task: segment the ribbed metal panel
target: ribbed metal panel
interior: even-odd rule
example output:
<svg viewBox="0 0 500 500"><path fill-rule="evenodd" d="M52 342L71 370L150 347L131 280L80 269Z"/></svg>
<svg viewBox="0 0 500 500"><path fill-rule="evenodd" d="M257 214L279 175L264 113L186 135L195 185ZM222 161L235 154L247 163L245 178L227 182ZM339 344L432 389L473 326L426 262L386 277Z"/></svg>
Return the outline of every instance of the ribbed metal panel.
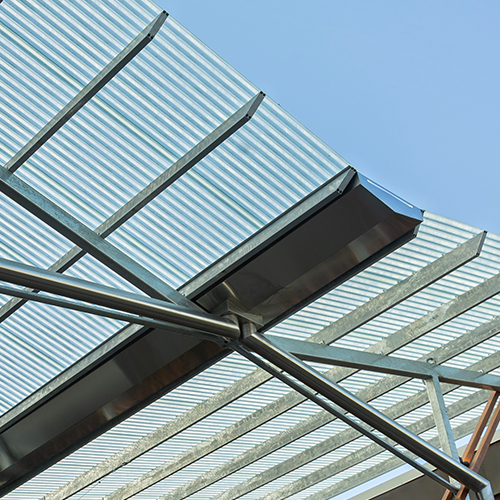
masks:
<svg viewBox="0 0 500 500"><path fill-rule="evenodd" d="M120 73L18 172L19 176L90 227L98 225L259 91L170 16L155 40ZM108 240L169 283L177 287L348 164L267 96L254 118L202 162L118 230ZM61 1L5 0L0 6L0 163L6 162L161 10L153 3L139 0ZM2 373L0 377L0 411L5 411L119 329L119 322L30 303L0 324ZM475 235L480 230L428 212L416 239L271 330L274 334L304 339ZM38 498L253 371L252 365L233 354L8 495L6 498ZM336 345L363 350L500 271L500 236L489 234L480 257L338 341ZM277 381L270 381L74 497L89 499L100 498L163 462L169 460L287 393L287 388ZM72 247L70 243L0 194L0 256L46 268ZM140 494L136 498L156 498L318 413L314 404L304 402ZM192 496L206 500L344 430L345 424L333 422L306 435ZM395 353L414 360L499 315L500 299L493 298ZM369 444L362 437L242 497L256 499ZM88 255L67 272L71 275L127 289L134 289ZM495 337L448 362L450 366L465 367L500 349L500 338ZM291 497L303 498L386 459L385 452ZM385 409L424 389L420 382L409 382L374 401L376 408ZM342 383L353 392L376 382L382 375L360 372ZM406 425L431 413L428 404L404 416L400 421ZM449 405L474 391L460 388L445 396ZM453 420L454 426L477 416L481 407ZM434 429L423 435L432 438Z"/></svg>
<svg viewBox="0 0 500 500"><path fill-rule="evenodd" d="M302 332L311 333L374 296L477 232L474 228L464 226L448 219L428 213L418 238L355 278L351 280L274 329L278 333L297 337L302 324L309 327ZM8 496L14 498L24 498L32 492L48 491L120 449L135 439L176 416L178 412L171 409L172 402L181 411L190 407L252 369L234 354L210 369L44 473ZM285 393L286 389L277 382L269 382L211 417L113 474L84 494L90 498L99 498L164 461L176 456L206 438ZM136 497L141 498L156 498L251 447L289 428L317 411L312 404L304 403L164 481ZM403 325L493 275L500 250L499 238L489 234L482 256L428 288L420 299L431 304L417 312L409 304L398 313L399 323ZM341 430L344 425L334 422L291 444L194 496L198 498L208 498L291 457ZM366 445L366 440L360 439L250 494L248 498L257 498L323 465L329 460L337 459ZM383 409L423 389L419 381L406 384L377 401L376 407ZM391 333L394 329L392 323L373 320L370 330L359 336L369 345ZM372 375L364 372L345 385L351 388L360 388L380 378L378 374ZM309 489L307 493L312 493L362 469L358 466ZM498 338L485 343L475 355L471 351L469 363L493 352ZM431 410L426 406L409 414L401 421L407 424L429 414ZM474 310L492 311L487 318L497 316L498 302L491 300ZM414 357L420 356L433 347L425 346L418 349ZM321 310L324 317L314 323L315 310ZM471 390L459 389L455 398L462 397ZM484 321L484 311L479 311L477 325ZM374 465L378 460L372 459L363 466ZM468 330L477 323L467 321ZM442 341L438 338L432 340L432 346ZM388 268L393 276L388 279ZM452 402L452 396L447 396L447 401Z"/></svg>
<svg viewBox="0 0 500 500"><path fill-rule="evenodd" d="M157 38L23 167L17 174L90 227L98 225L250 98L258 90L170 17ZM122 228L110 240L176 287L347 164L270 99L251 124ZM0 89L2 106L0 147L2 163L6 161L160 11L155 4L100 2L90 5L86 2L31 2L9 1L2 4L0 17L3 85ZM2 196L0 216L0 230L5 232L0 256L47 267L71 247L70 243ZM71 275L128 288L126 284L89 257L69 271ZM92 337L91 348L115 331L117 322L101 321L98 334L84 334L88 329L84 323L78 332ZM46 356L62 370L75 359L67 360L40 346L40 357ZM4 327L19 332L23 310ZM19 391L14 403L30 393ZM23 351L17 351L16 358L24 359ZM47 381L47 377L40 377L38 386ZM78 351L78 358L89 349ZM49 370L49 378L58 372Z"/></svg>

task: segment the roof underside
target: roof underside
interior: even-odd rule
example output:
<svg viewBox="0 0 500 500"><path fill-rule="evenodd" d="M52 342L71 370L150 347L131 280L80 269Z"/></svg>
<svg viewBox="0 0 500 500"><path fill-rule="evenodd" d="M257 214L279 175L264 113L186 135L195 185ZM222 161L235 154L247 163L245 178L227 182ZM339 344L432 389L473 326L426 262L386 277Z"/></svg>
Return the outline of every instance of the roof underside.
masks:
<svg viewBox="0 0 500 500"><path fill-rule="evenodd" d="M40 498L164 425L165 442L70 498L100 499L159 466L164 478L132 498L256 498L332 498L402 464L309 402L293 396L285 385L266 376L237 354L230 355L11 493L6 498ZM93 229L99 225L259 91L170 16L155 39L15 174ZM254 118L107 239L172 286L180 286L339 171L348 163L266 96ZM0 7L0 163L5 164L24 144L162 10L148 0L44 1L5 0ZM6 306L10 297L0 295L0 366L0 413L9 409L123 327L123 322L29 302L11 315ZM304 340L481 232L476 228L427 212L417 238L272 329L269 333ZM500 335L500 301L495 294L436 327L399 345L391 354L408 359L435 359L437 363L500 374ZM361 350L371 347L499 273L500 237L488 233L480 256L336 341L335 345ZM359 371L344 379L341 385L363 397L428 440L437 436L423 382ZM47 268L72 248L73 244L0 193L0 257ZM443 385L451 421L458 437L470 434L488 396L487 391ZM132 291L138 290L87 254L67 271L69 275ZM212 397L236 383L234 399L199 420ZM323 372L331 367L314 365Z"/></svg>

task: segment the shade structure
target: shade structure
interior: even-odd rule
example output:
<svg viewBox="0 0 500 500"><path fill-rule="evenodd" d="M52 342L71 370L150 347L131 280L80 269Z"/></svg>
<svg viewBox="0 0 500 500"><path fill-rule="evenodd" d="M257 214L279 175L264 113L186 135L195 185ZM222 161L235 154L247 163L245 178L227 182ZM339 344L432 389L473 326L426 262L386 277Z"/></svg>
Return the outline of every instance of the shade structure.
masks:
<svg viewBox="0 0 500 500"><path fill-rule="evenodd" d="M206 280L197 278L180 290L209 311L216 311L229 301L234 301L237 309L258 318L264 330L284 318L413 238L422 218L420 211L377 187L348 167L222 259L225 269L216 262L217 275L211 267L205 272L211 276L216 287L206 288ZM0 481L4 492L9 491L130 416L229 353L216 343L187 338L174 327L172 331L140 328L122 334L123 338L111 347L103 346L71 369L71 374L63 374L0 420ZM130 311L142 303L138 313L160 318L166 312L160 301L141 301L141 297L90 284L2 261L0 265L0 277L6 281L68 296ZM183 309L177 324L187 327L191 321L193 330L200 329L200 316ZM206 331L231 338L232 331L211 325Z"/></svg>
<svg viewBox="0 0 500 500"><path fill-rule="evenodd" d="M337 422L326 418L317 408L298 398L233 354L215 364L8 495L12 498L39 498L70 481L84 498L123 497L133 488L139 498L237 498L243 495L255 498L331 498L398 465ZM258 93L257 89L170 17L153 42L28 161L15 174L92 229L97 229L145 186ZM107 240L177 289L349 165L267 96L251 121L146 206L106 234ZM495 319L499 312L494 278L498 272L498 237L489 233L482 248L471 244L456 262L407 293L398 292L402 300L350 330L340 320L398 284L439 259L482 233L477 229L427 212L417 237L271 329L272 333L297 339L309 338L353 348L379 350L391 355L495 372L498 343ZM20 2L6 0L0 5L2 38L2 132L0 154L4 164L148 24L161 12L152 2L96 3ZM4 296L1 310L3 347L2 404L6 411L125 326L123 322L31 303L19 307ZM70 275L137 292L136 288L83 251L75 261L71 242L1 194L2 257L45 268L54 266ZM432 416L421 385L399 379L380 382L380 375L333 370L345 386L378 405L431 441L437 438ZM447 408L457 437L468 433L485 400L484 393L444 385ZM135 458L121 450L153 432L162 438ZM98 480L86 484L80 474L91 471Z"/></svg>

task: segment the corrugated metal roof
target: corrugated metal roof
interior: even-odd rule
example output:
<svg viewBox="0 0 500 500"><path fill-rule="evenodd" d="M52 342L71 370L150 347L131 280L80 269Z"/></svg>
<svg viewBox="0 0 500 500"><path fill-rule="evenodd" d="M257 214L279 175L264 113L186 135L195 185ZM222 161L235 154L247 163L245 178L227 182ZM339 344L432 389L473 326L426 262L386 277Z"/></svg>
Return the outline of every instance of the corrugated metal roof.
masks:
<svg viewBox="0 0 500 500"><path fill-rule="evenodd" d="M155 40L18 171L19 176L89 226L94 228L259 91L170 16ZM108 240L176 288L348 164L267 96L253 119L183 177L110 236ZM21 147L161 10L152 2L139 0L115 1L37 1L5 0L0 6L0 162L5 163ZM120 322L30 302L0 324L2 373L0 377L0 410L4 412L122 327ZM302 402L135 496L139 498L158 498L255 447L267 447L267 455L189 497L212 498L346 431L344 423L322 419L315 404ZM417 238L274 328L271 333L303 340L475 235L480 230L427 212ZM254 371L254 367L234 353L19 488L6 498L38 498ZM488 234L481 256L339 340L335 345L364 350L497 273L500 268L500 236ZM276 380L269 381L73 497L98 499L166 461L171 460L258 410L266 412L290 391ZM71 243L0 194L0 257L47 268L72 247ZM396 351L395 355L416 360L500 315L500 301L496 296ZM356 438L335 449L326 447L310 462L242 496L257 499L370 445L366 438ZM127 289L135 289L88 255L66 273L70 275ZM386 452L354 465L290 497L304 498L387 459ZM495 336L444 363L464 368L500 350L500 338ZM384 410L423 391L422 383L411 380L374 400L373 405ZM359 371L341 384L354 392L374 385L383 375ZM399 419L407 426L431 414L428 404L416 408ZM449 406L476 392L462 387L444 396ZM481 405L451 421L457 426L478 416ZM285 436L302 424L302 436L287 444ZM423 435L431 438L436 431L432 429Z"/></svg>

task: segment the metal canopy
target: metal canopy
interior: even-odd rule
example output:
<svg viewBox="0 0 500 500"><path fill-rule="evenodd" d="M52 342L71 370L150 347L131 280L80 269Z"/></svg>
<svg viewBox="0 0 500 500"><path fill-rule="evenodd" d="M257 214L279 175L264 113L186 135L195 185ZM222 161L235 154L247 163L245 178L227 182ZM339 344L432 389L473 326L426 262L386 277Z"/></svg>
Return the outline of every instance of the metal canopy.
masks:
<svg viewBox="0 0 500 500"><path fill-rule="evenodd" d="M265 331L322 295L414 237L421 220L421 211L380 188L349 166L334 177L194 278L180 289L182 293L209 311L225 312L229 302L236 310L255 316L261 331Z"/></svg>
<svg viewBox="0 0 500 500"><path fill-rule="evenodd" d="M100 306L93 310L80 305L80 311L107 314L103 307L120 311L140 317L139 324L144 324L143 317L165 323L163 329L145 330L121 347L116 346L101 359L94 359L92 369L76 370L78 375L51 382L58 388L23 402L24 409L8 412L0 423L0 462L4 464L0 473L1 491L8 492L129 416L228 353L222 348L231 339L238 341L240 333L237 323L200 311L182 295L180 301L167 287L163 297L182 306L100 285L0 259L0 280L29 288L28 294L37 289ZM226 267L217 274L209 270L215 287L207 287L207 279L195 279L188 285L191 292L181 291L209 311L216 310L232 298L244 317L261 317L264 329L281 317L299 309L329 288L340 283L412 238L421 219L420 211L370 185L369 181L348 167L231 253L220 260ZM64 234L74 236L74 243L91 232L73 222L79 229L78 234L68 233L68 217L50 204L49 210L43 210L44 204L31 189L19 183L15 177L10 176L0 181L0 189L22 205L29 199L25 206ZM88 247L90 252L104 248L96 256L113 267L127 262L114 247L108 247L93 233ZM146 276L146 290L153 296L162 296L163 285L156 291L141 268L129 263L127 267L133 271L121 274L140 286L144 281L137 281L137 276ZM217 345L184 338L184 335L211 338ZM268 285L274 275L275 279L270 294ZM223 295L222 290L230 290L231 296ZM53 305L65 305L57 298ZM234 261L234 252L241 258ZM49 296L43 302L51 303ZM120 319L113 311L112 317Z"/></svg>
<svg viewBox="0 0 500 500"><path fill-rule="evenodd" d="M104 418L103 425L69 445L64 454L120 421L118 425L12 491L7 498L116 498L269 498L332 498L399 466L402 459L415 465L413 451L432 450L427 458L441 457L438 465L474 489L486 484L432 446L453 454L452 432L456 439L471 433L490 392L480 388L497 388L500 314L499 287L500 237L427 212L417 237L375 263L378 250L352 273L329 276L293 307L284 301L277 312L261 320L276 342L330 343L313 352L304 343L289 349L314 362L310 373L358 401L351 411L370 403L385 423L396 420L401 433L420 436L401 451L301 385L270 368L276 377L299 391L294 392L235 353L227 356L218 344L204 340L206 332L189 332L158 317L134 317L133 311L118 311L42 293L1 285L1 297L0 314L4 369L0 383L3 422L22 422L24 413L47 405L48 425L58 398L73 391L73 401L88 409L94 391L86 401L77 384L119 365L123 389L119 411L95 400L93 409ZM5 170L1 175L4 191L22 204L23 208L0 194L0 258L57 272L133 294L138 302L149 302L138 289L159 299L176 302L196 314L199 307L179 293L236 251L274 226L271 220L286 221L295 203L313 199L326 183L349 165L201 43L169 16L153 41L35 153L17 163L15 176ZM53 0L23 2L7 0L0 7L0 38L2 67L0 161L6 166L31 145L47 123L78 98L119 54L163 13L150 1L128 0L117 10L112 1L63 4ZM136 399L126 396L131 383L155 375L190 351L209 345L213 349L159 385L152 384ZM240 314L240 321L259 321L262 312L224 298L212 312ZM53 454L44 461L36 457L24 479L61 457ZM152 361L144 374L132 367L139 351ZM181 339L179 351L166 350L174 331ZM412 208L392 196L391 210L396 202L411 217ZM362 178L360 184L377 191L379 187ZM411 225L399 234L413 236ZM395 451L398 457L390 458L383 449ZM357 358L351 350L368 351ZM310 248L320 252L321 241Z"/></svg>

